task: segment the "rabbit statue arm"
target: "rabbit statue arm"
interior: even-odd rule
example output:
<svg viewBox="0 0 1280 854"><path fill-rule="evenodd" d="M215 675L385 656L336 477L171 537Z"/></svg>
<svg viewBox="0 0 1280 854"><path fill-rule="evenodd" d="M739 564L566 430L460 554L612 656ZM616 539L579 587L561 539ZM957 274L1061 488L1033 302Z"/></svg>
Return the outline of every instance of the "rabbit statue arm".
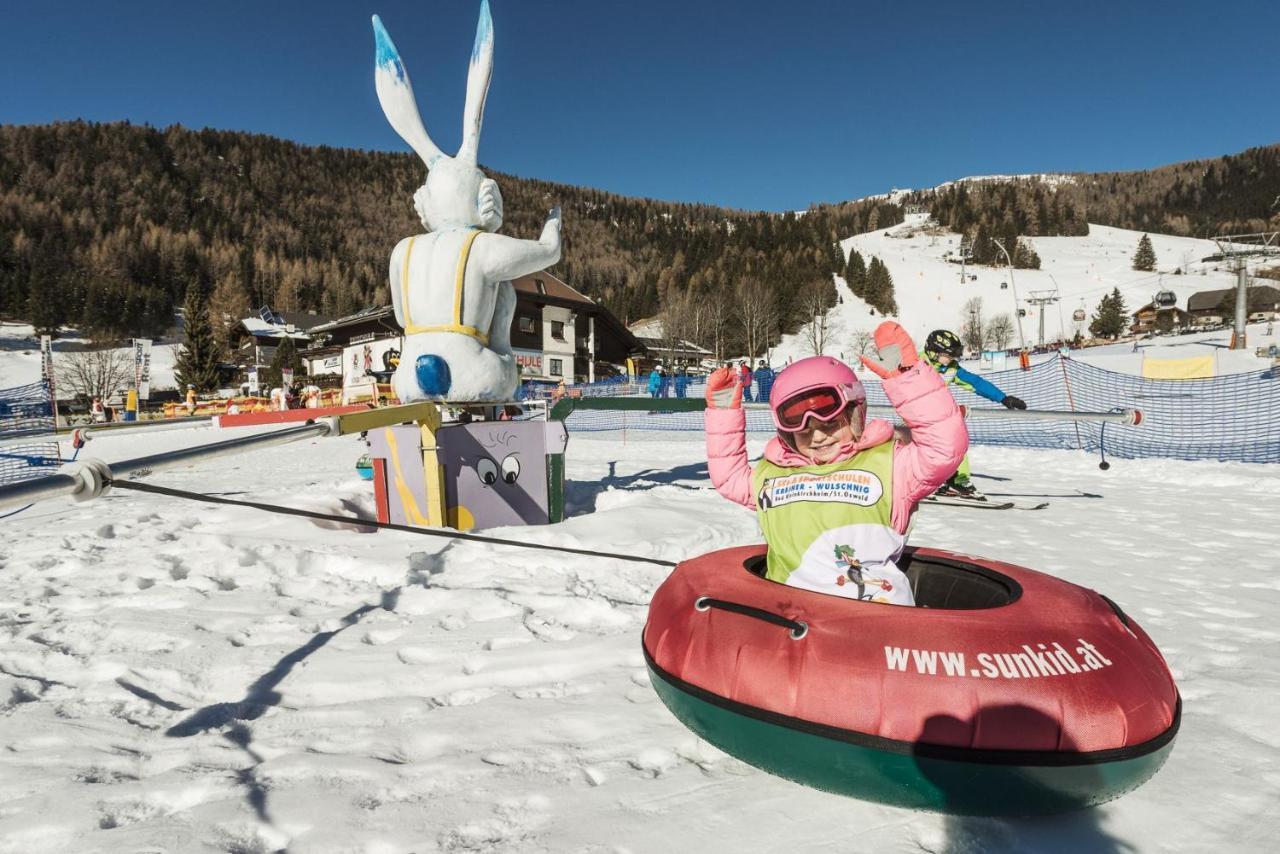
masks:
<svg viewBox="0 0 1280 854"><path fill-rule="evenodd" d="M505 281L545 269L557 263L561 257L561 221L560 210L558 207L551 210L539 240L523 240L496 234L481 235L481 239L477 242L477 249L483 244L482 256L479 260L489 281Z"/></svg>

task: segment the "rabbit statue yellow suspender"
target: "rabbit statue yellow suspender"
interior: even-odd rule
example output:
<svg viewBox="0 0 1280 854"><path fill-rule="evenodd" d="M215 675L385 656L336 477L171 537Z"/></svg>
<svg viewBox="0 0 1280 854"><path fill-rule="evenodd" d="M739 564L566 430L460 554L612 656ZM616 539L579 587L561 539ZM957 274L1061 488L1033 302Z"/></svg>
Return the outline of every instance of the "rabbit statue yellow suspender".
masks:
<svg viewBox="0 0 1280 854"><path fill-rule="evenodd" d="M452 323L425 326L414 324L410 315L410 302L408 296L409 271L415 237L409 239L405 253L401 278L401 305L405 324L404 329L407 335L431 332L455 332L473 337L487 347L489 343L489 334L473 326L464 325L462 321L466 271L473 243L481 231L476 229L469 232L461 248L456 268L454 289Z"/></svg>

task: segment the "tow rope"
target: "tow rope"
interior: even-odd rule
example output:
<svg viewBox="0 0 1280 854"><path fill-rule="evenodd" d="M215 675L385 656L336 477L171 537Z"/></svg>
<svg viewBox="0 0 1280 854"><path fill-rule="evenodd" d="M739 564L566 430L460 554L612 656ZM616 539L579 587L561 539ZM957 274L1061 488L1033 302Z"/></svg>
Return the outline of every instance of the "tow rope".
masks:
<svg viewBox="0 0 1280 854"><path fill-rule="evenodd" d="M111 480L110 485L116 488L210 503L246 507L266 512L339 523L365 526L429 536L533 549L652 564L667 567L676 567L676 562L632 555L490 537L457 531L414 527L368 519L361 517L330 514L271 504L233 499L129 480Z"/></svg>

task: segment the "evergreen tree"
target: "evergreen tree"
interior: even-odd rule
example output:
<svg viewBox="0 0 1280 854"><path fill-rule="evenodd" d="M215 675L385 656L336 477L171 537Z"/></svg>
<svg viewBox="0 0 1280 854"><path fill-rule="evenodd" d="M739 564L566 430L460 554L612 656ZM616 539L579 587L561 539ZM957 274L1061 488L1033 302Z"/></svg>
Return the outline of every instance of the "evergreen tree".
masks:
<svg viewBox="0 0 1280 854"><path fill-rule="evenodd" d="M894 294L892 277L887 268L879 258L873 256L868 269L865 301L883 314L888 315L897 314L897 309Z"/></svg>
<svg viewBox="0 0 1280 854"><path fill-rule="evenodd" d="M992 263L992 257L995 251L995 246L991 243L986 226L980 223L975 232L971 245L971 263L981 265L987 265Z"/></svg>
<svg viewBox="0 0 1280 854"><path fill-rule="evenodd" d="M853 294L862 298L866 292L867 280L867 269L864 259L855 248L851 251L845 271L844 276Z"/></svg>
<svg viewBox="0 0 1280 854"><path fill-rule="evenodd" d="M880 307L883 313L889 315L896 315L898 311L895 296L893 279L886 266L882 264L882 283L879 289L881 294L881 302Z"/></svg>
<svg viewBox="0 0 1280 854"><path fill-rule="evenodd" d="M1018 241L1017 248L1013 258L1015 268L1022 269L1040 269L1041 261L1037 253L1028 244Z"/></svg>
<svg viewBox="0 0 1280 854"><path fill-rule="evenodd" d="M1156 256L1152 244L1148 235L1144 234L1140 239L1133 260L1132 269L1139 271L1145 271L1149 272L1154 271L1156 263Z"/></svg>
<svg viewBox="0 0 1280 854"><path fill-rule="evenodd" d="M271 364L263 373L262 381L268 389L283 387L283 369L292 369L295 383L304 376L303 363L292 338L286 336L276 348Z"/></svg>
<svg viewBox="0 0 1280 854"><path fill-rule="evenodd" d="M1126 312L1123 298L1117 287L1111 294L1103 297L1090 323L1089 331L1094 337L1115 339L1121 335L1129 325L1129 318Z"/></svg>
<svg viewBox="0 0 1280 854"><path fill-rule="evenodd" d="M193 385L198 392L209 392L218 388L219 349L208 313L207 287L204 283L195 282L188 286L183 311L184 345L177 358L175 376L180 391L184 392L188 384Z"/></svg>
<svg viewBox="0 0 1280 854"><path fill-rule="evenodd" d="M74 262L56 234L45 235L35 250L29 267L26 315L34 327L37 335L50 335L56 338L60 327L72 319L72 295L70 285L75 276Z"/></svg>

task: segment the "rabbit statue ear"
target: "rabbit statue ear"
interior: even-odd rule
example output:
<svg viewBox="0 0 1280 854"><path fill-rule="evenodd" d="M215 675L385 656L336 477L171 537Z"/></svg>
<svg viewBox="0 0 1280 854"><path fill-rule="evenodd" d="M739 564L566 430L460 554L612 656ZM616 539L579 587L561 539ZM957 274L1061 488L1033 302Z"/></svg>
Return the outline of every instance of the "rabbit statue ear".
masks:
<svg viewBox="0 0 1280 854"><path fill-rule="evenodd" d="M485 103L492 73L494 44L493 39L493 26L488 0L482 0L479 19L468 74L463 126L463 140L456 158L470 164L476 164Z"/></svg>
<svg viewBox="0 0 1280 854"><path fill-rule="evenodd" d="M378 16L374 15L372 20L375 36L376 55L375 62L375 86L379 100L385 115L393 128L413 149L430 169L439 158L446 157L430 138L422 122L407 72L395 46Z"/></svg>

